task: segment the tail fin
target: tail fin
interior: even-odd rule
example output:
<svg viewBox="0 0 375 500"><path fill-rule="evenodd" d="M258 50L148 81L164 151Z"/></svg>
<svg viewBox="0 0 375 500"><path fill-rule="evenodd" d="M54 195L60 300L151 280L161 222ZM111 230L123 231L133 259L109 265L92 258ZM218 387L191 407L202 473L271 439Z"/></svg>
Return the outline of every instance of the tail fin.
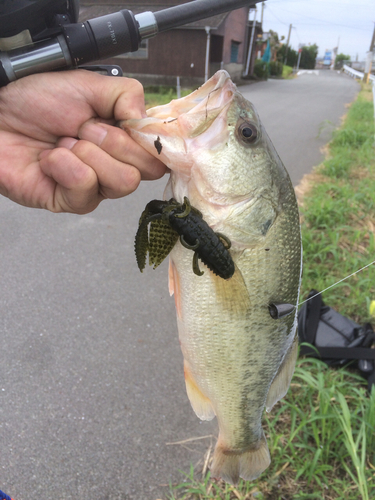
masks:
<svg viewBox="0 0 375 500"><path fill-rule="evenodd" d="M239 452L224 448L220 442L220 436L214 452L213 462L211 468L211 472L212 476L217 478L221 477L225 481L233 485L236 485L240 477L246 480L254 480L269 466L271 461L268 447L264 435L259 441L243 452Z"/></svg>

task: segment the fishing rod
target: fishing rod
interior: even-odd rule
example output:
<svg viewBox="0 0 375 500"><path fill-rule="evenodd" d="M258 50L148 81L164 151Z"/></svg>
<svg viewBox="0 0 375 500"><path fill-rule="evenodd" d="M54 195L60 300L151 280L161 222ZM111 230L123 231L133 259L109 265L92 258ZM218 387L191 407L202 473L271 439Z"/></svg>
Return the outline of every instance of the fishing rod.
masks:
<svg viewBox="0 0 375 500"><path fill-rule="evenodd" d="M89 62L105 59L129 52L137 51L141 42L160 33L179 26L246 6L252 6L263 0L195 0L155 12L148 11L134 15L130 10L126 9L83 22L78 22L79 8L79 0L5 0L0 3L0 88L13 81L31 74L78 67Z"/></svg>

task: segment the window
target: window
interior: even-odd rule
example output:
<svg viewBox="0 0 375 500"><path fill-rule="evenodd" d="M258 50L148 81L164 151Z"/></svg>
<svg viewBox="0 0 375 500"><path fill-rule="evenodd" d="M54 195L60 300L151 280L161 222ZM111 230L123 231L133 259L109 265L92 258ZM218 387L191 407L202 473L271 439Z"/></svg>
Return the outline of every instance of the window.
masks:
<svg viewBox="0 0 375 500"><path fill-rule="evenodd" d="M146 40L142 40L137 51L123 54L116 56L117 58L138 59L148 59L148 39L144 39Z"/></svg>
<svg viewBox="0 0 375 500"><path fill-rule="evenodd" d="M238 59L239 48L240 42L237 42L232 40L231 43L231 51L230 62L233 63L237 63Z"/></svg>

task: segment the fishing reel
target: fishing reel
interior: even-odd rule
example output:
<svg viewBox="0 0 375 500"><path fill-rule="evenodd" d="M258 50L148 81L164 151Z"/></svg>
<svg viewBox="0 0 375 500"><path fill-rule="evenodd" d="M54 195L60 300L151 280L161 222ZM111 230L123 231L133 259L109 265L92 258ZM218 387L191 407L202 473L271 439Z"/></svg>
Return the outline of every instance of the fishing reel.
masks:
<svg viewBox="0 0 375 500"><path fill-rule="evenodd" d="M63 24L78 22L79 6L79 0L5 0L0 3L0 51L8 50L47 38L54 36L59 31L59 27Z"/></svg>
<svg viewBox="0 0 375 500"><path fill-rule="evenodd" d="M79 11L79 0L6 0L0 3L0 87L6 85L11 81L34 73L79 67L87 62L113 56L112 46L118 46L122 52L137 50L138 46L139 28L133 14L127 10L114 14L82 23L78 23ZM91 66L86 68L104 72L109 68L117 68L111 74L122 75L121 68L116 66Z"/></svg>
<svg viewBox="0 0 375 500"><path fill-rule="evenodd" d="M0 87L25 76L35 73L79 67L87 63L138 50L141 41L154 36L159 32L242 7L254 5L262 0L195 0L156 12L145 12L135 15L127 9L83 22L78 22L79 10L79 0L3 0L0 4Z"/></svg>

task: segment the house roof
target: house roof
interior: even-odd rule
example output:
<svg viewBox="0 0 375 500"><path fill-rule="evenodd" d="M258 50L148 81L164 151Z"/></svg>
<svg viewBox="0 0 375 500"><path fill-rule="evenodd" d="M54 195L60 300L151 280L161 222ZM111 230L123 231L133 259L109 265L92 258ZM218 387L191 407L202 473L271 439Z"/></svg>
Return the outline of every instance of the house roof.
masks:
<svg viewBox="0 0 375 500"><path fill-rule="evenodd" d="M80 9L79 20L83 22L84 21L105 15L114 13L125 8L133 12L134 15L147 11L156 12L173 6L172 2L168 4L157 1L145 1L137 2L131 1L111 0L109 3L104 1L101 3L89 0L80 2ZM213 29L217 29L228 15L228 13L223 13L218 15L191 23L184 25L184 28L197 29L203 29L207 26L209 26ZM173 4L178 5L177 1Z"/></svg>

